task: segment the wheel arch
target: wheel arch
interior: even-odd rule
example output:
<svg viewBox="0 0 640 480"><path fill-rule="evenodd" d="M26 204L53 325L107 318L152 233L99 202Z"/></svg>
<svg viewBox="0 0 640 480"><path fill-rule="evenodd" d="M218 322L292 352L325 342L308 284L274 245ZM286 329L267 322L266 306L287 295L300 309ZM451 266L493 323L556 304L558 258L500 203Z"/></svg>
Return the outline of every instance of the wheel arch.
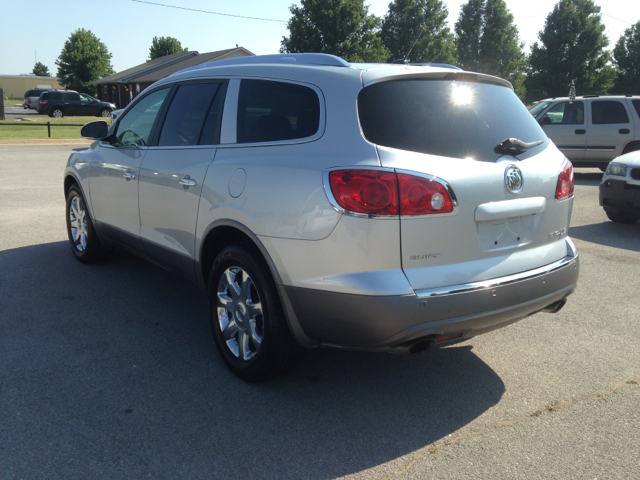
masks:
<svg viewBox="0 0 640 480"><path fill-rule="evenodd" d="M640 150L640 140L633 140L626 144L622 151L621 155L635 151Z"/></svg>
<svg viewBox="0 0 640 480"><path fill-rule="evenodd" d="M231 244L241 243L249 248L263 259L267 266L275 283L290 331L301 346L310 347L318 346L317 342L308 337L301 327L291 303L284 288L282 279L274 261L264 245L252 231L244 225L236 221L230 220L220 220L215 222L206 229L199 251L199 260L196 264L196 274L201 285L208 289L209 272L218 253Z"/></svg>
<svg viewBox="0 0 640 480"><path fill-rule="evenodd" d="M199 264L199 274L204 286L207 286L209 273L217 255L221 250L230 245L239 243L243 243L253 250L255 253L260 255L267 265L277 286L282 285L282 280L273 260L264 245L252 231L241 223L231 220L221 220L214 223L208 227L204 234L200 249Z"/></svg>

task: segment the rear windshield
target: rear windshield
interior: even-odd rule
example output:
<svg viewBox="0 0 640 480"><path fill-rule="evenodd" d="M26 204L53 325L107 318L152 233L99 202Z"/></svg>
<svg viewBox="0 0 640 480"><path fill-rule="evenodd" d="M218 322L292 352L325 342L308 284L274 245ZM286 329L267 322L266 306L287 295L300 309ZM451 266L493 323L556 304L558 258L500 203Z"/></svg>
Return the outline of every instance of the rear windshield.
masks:
<svg viewBox="0 0 640 480"><path fill-rule="evenodd" d="M507 138L517 138L526 143L543 140L542 144L516 156L520 159L525 159L542 151L550 142L542 129L510 88L491 84L420 79L383 82L366 87L360 93L358 99L359 118L365 138L373 143L384 146L422 153L458 158L471 158L475 160L494 162L504 154L494 151L495 147Z"/></svg>

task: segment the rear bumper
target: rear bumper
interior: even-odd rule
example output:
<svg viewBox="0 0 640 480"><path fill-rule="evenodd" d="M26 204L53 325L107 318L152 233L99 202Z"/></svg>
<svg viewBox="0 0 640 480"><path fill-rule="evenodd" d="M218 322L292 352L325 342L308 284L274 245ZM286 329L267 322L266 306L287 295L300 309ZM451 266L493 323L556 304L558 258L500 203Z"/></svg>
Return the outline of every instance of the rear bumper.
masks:
<svg viewBox="0 0 640 480"><path fill-rule="evenodd" d="M293 328L299 341L306 346L330 346L357 350L382 351L428 336L438 337L463 334L456 340L465 339L502 327L540 311L546 307L563 299L572 293L576 286L579 273L579 260L577 255L567 257L548 266L519 274L476 283L426 291L419 291L412 295L392 296L369 296L338 293L293 287L283 287L290 320L294 319L297 328Z"/></svg>
<svg viewBox="0 0 640 480"><path fill-rule="evenodd" d="M603 208L618 211L625 211L640 214L640 185L630 184L623 180L615 180L609 178L599 185L599 200L600 204Z"/></svg>

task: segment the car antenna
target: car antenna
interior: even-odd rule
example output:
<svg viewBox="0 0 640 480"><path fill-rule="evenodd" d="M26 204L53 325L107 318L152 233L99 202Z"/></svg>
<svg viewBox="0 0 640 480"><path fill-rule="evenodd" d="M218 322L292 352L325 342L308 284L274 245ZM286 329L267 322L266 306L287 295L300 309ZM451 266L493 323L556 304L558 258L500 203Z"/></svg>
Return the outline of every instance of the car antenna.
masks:
<svg viewBox="0 0 640 480"><path fill-rule="evenodd" d="M420 32L405 55L404 58L400 59L396 59L392 61L392 64L407 64L409 63L407 59L424 31L426 26L426 24L424 24Z"/></svg>

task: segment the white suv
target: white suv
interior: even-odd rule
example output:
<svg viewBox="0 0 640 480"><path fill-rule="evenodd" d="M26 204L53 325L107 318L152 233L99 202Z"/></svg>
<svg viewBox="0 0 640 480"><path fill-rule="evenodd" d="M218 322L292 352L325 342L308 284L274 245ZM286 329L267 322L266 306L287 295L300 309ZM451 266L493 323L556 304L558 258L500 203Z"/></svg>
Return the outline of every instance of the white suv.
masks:
<svg viewBox="0 0 640 480"><path fill-rule="evenodd" d="M568 97L541 100L531 107L530 112L539 122L546 133L575 166L600 168L604 171L610 161L619 156L640 149L640 96L624 95L612 96L588 95L575 98L572 102Z"/></svg>
<svg viewBox="0 0 640 480"><path fill-rule="evenodd" d="M348 63L337 57L318 54L290 54L226 60L186 69L154 84L127 107L108 130L105 121L86 124L81 134L99 141L70 157L64 176L69 239L73 254L86 264L105 258L113 246L121 246L194 281L209 292L212 333L224 362L246 381L260 381L285 373L295 366L306 346L417 354L429 347L468 339L542 311L557 312L577 285L578 252L567 235L573 202L573 171L570 163L546 136L504 79L445 67Z"/></svg>

